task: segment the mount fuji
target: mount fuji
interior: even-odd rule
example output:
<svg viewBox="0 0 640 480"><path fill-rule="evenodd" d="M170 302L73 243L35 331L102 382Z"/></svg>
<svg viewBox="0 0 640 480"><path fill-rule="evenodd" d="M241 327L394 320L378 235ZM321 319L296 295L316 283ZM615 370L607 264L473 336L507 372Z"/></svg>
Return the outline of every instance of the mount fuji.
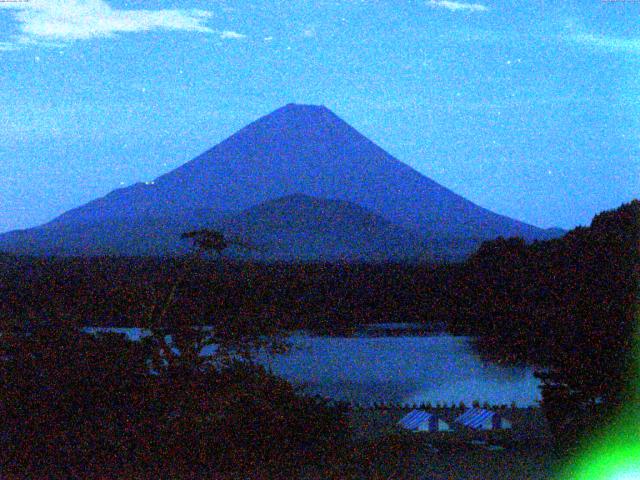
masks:
<svg viewBox="0 0 640 480"><path fill-rule="evenodd" d="M521 236L528 241L557 237L564 232L557 229L542 229L489 211L459 196L396 159L323 106L289 104L255 121L189 162L151 182L139 183L118 190L65 213L40 227L0 234L0 250L12 253L42 255L172 255L184 252L187 246L179 240L179 234L186 230L209 227L221 230L260 246L258 258L265 260L330 260L341 259L390 261L414 259L422 255L437 261L465 258L483 241L499 237Z"/></svg>

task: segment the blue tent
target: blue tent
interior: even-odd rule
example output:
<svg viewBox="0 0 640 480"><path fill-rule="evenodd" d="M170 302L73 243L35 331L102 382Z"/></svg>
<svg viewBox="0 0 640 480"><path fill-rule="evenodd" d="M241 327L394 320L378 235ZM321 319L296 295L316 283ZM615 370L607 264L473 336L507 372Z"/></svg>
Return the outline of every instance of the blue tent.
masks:
<svg viewBox="0 0 640 480"><path fill-rule="evenodd" d="M403 428L414 431L427 431L431 432L442 431L449 431L450 429L449 425L440 419L438 417L423 410L413 410L401 419L398 423Z"/></svg>
<svg viewBox="0 0 640 480"><path fill-rule="evenodd" d="M487 430L510 429L512 424L499 413L478 408L473 408L466 411L460 416L456 418L455 422L467 427L478 430Z"/></svg>

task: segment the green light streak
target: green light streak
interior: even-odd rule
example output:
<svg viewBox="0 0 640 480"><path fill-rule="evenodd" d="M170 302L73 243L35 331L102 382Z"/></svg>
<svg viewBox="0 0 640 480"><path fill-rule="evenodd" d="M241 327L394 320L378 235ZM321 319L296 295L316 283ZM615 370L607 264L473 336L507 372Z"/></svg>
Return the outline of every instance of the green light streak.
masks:
<svg viewBox="0 0 640 480"><path fill-rule="evenodd" d="M639 414L621 416L619 422L607 433L587 447L575 464L566 469L560 477L564 480L607 480L640 479L640 442L638 425L640 420Z"/></svg>
<svg viewBox="0 0 640 480"><path fill-rule="evenodd" d="M640 333L640 307L636 306L636 329L634 355L636 360L629 378L633 379L629 387L631 395L631 400L618 417L615 422L587 445L575 461L564 470L558 478L562 480L640 480Z"/></svg>

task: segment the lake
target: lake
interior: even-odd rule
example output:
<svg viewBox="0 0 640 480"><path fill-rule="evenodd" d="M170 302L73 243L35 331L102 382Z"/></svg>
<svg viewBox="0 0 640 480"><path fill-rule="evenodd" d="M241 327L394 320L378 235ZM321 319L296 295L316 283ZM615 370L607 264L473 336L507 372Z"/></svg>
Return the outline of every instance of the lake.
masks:
<svg viewBox="0 0 640 480"><path fill-rule="evenodd" d="M439 402L458 403L462 401L469 405L475 400L492 404L509 404L514 401L519 407L533 405L540 399L539 384L530 367L506 367L483 361L472 350L470 337L445 335L426 335L408 334L389 336L377 336L359 335L351 337L336 337L316 336L297 331L288 339L292 347L288 353L274 356L260 355L258 360L276 374L296 384L305 384L305 392L362 404L370 404L377 402L418 404L430 402L434 405ZM139 329L108 329L126 333L129 338L137 340L143 332Z"/></svg>
<svg viewBox="0 0 640 480"><path fill-rule="evenodd" d="M295 334L290 339L293 347L289 354L261 359L273 372L294 383L304 383L308 392L333 398L367 404L375 402L425 403L430 401L434 406L437 402L456 403L463 401L469 406L475 400L492 404L509 404L513 401L519 406L533 405L540 399L539 382L533 375L533 369L526 367L505 367L482 361L472 350L470 337L444 335L428 336L358 337L323 337Z"/></svg>

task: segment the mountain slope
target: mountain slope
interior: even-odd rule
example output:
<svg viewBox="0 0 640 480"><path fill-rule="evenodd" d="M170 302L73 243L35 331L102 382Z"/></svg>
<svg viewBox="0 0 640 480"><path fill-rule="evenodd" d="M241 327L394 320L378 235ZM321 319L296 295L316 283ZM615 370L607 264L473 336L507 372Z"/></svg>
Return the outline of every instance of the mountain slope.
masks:
<svg viewBox="0 0 640 480"><path fill-rule="evenodd" d="M219 222L218 227L230 236L249 240L256 248L250 255L261 260L272 261L293 260L334 261L338 260L357 261L413 260L424 255L425 245L414 233L403 229L355 204L343 201L322 199L296 194L265 202Z"/></svg>
<svg viewBox="0 0 640 480"><path fill-rule="evenodd" d="M69 232L98 228L102 224L146 225L153 219L171 219L171 223L182 227L201 223L198 212L208 212L209 217L241 211L266 201L298 193L354 203L407 230L412 231L429 241L443 258L457 257L470 253L481 241L499 236L521 236L528 240L549 238L555 234L491 212L468 201L417 172L394 158L324 107L289 104L257 120L193 160L151 182L113 191L106 196L63 214L46 225L23 233L19 237L35 248L32 253L65 252ZM0 248L11 251L20 246L12 234L0 237ZM128 233L112 229L111 236L122 236ZM124 245L122 253L137 253ZM98 243L92 250L101 250ZM148 230L148 235L158 235Z"/></svg>
<svg viewBox="0 0 640 480"><path fill-rule="evenodd" d="M322 199L296 194L261 203L237 214L222 216L204 210L191 215L192 223L165 217L145 218L141 221L117 219L86 224L82 230L69 225L54 223L42 228L38 237L27 231L8 233L1 242L9 240L18 246L12 250L17 253L27 253L46 249L54 255L117 255L125 253L131 255L170 255L188 252L189 244L179 239L182 233L193 228L210 228L222 231L227 237L240 239L256 247L249 250L230 248L227 254L234 257L251 258L263 261L374 261L405 261L426 257L425 245L415 233L403 229L355 204L343 201Z"/></svg>

